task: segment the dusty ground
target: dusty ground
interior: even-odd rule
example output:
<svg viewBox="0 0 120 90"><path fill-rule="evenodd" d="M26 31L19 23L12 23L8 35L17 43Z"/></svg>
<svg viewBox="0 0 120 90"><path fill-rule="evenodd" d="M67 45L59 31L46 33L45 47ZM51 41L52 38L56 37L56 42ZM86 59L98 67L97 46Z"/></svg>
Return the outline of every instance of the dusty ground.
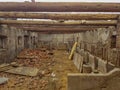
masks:
<svg viewBox="0 0 120 90"><path fill-rule="evenodd" d="M67 74L70 73L77 73L78 71L74 65L72 61L73 60L69 60L68 57L69 56L67 52L65 51L54 51L55 54L54 55L55 65L53 66L53 70L56 75L56 77L57 81L56 79L57 85L56 84L57 88L54 90L67 90Z"/></svg>
<svg viewBox="0 0 120 90"><path fill-rule="evenodd" d="M36 67L39 69L39 72L37 76L36 77L24 76L11 74L3 72L0 73L0 77L8 77L9 79L8 83L6 83L2 85L0 85L0 90L67 90L67 74L70 73L74 73L78 72L72 61L68 59L68 53L66 51L58 50L60 51L55 50L53 56L49 55L47 55L47 52L41 52L41 51L36 49L36 50L29 51L26 53L25 51L21 54L25 56L30 56L32 55L38 57L37 59L15 59L16 62L20 64L23 64L23 66Z"/></svg>

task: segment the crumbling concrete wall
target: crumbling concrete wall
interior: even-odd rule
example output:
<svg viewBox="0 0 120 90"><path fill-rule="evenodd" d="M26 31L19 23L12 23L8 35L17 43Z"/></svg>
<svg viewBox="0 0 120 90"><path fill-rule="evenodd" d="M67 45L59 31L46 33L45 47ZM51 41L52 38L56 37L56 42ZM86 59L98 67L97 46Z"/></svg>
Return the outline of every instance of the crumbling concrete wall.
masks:
<svg viewBox="0 0 120 90"><path fill-rule="evenodd" d="M115 28L114 27L110 27L108 28L98 28L97 30L93 30L85 32L83 32L79 34L80 40L81 41L88 43L94 43L101 42L102 44L106 44L108 41L110 37L109 37Z"/></svg>
<svg viewBox="0 0 120 90"><path fill-rule="evenodd" d="M79 33L78 37L76 34L78 44L77 47L77 49L78 53L80 49L82 49L92 54L93 55L98 57L105 61L110 62L116 66L119 66L120 64L118 65L116 64L120 63L119 61L118 63L118 59L120 58L119 52L118 54L119 51L114 48L110 47L112 46L111 40L112 42L112 35L115 35L115 27L111 27L107 28L100 28L96 30L90 31Z"/></svg>
<svg viewBox="0 0 120 90"><path fill-rule="evenodd" d="M113 64L109 63L108 63L102 59L93 55L90 53L83 50L78 51L80 52L75 52L73 57L73 61L78 70L81 70L82 68L82 73L95 73L93 72L97 71L97 73L107 73L115 68L115 66ZM82 62L82 67L81 65Z"/></svg>
<svg viewBox="0 0 120 90"><path fill-rule="evenodd" d="M74 42L76 37L77 36L75 35L79 33L75 33L68 34L66 33L62 34L58 33L60 34L39 34L39 40L40 44L44 43L44 47L46 44L48 48L50 45L54 48L56 48L54 47L61 49L59 48L63 49L61 48L66 48L66 46L68 43L69 42Z"/></svg>
<svg viewBox="0 0 120 90"><path fill-rule="evenodd" d="M48 41L57 42L55 41L60 42L64 42L64 43L68 41L70 39L72 39L73 40L75 36L75 34L73 33L71 34L39 34L39 41Z"/></svg>
<svg viewBox="0 0 120 90"><path fill-rule="evenodd" d="M120 78L119 80L120 76L120 69L115 69L110 72L106 74L68 74L68 90L119 90L120 88Z"/></svg>
<svg viewBox="0 0 120 90"><path fill-rule="evenodd" d="M7 63L13 61L14 59L17 55L17 54L21 53L19 52L25 48L25 41L26 43L25 38L25 37L23 36L28 35L28 37L29 37L27 41L28 41L28 45L29 47L27 48L34 48L38 38L38 34L34 32L25 31L20 29L17 29L17 28L5 25L1 25L0 28L0 63ZM32 38L32 39L30 38L31 36Z"/></svg>

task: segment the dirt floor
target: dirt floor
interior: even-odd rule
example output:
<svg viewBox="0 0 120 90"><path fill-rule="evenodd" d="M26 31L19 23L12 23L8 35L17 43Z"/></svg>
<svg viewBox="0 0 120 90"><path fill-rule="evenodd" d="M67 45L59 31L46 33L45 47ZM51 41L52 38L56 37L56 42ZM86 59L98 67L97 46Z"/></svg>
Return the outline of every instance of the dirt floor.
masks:
<svg viewBox="0 0 120 90"><path fill-rule="evenodd" d="M67 74L70 73L77 73L78 71L71 60L68 59L69 54L65 51L61 50L55 50L53 51L53 55L51 55L50 51L46 50L42 50L38 49L32 50L26 49L28 50L23 50L20 54L18 58L14 59L16 60L14 61L23 66L30 67L35 67L39 69L38 75L34 77L28 76L17 75L4 72L0 72L0 77L5 77L9 78L8 82L4 84L0 85L0 90L67 90Z"/></svg>

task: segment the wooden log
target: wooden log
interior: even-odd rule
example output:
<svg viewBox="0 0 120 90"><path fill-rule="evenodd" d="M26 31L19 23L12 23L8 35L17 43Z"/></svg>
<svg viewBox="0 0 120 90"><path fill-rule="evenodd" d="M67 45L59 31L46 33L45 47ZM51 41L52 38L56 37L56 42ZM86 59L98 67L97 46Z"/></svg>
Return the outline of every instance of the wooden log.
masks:
<svg viewBox="0 0 120 90"><path fill-rule="evenodd" d="M0 11L17 11L32 12L120 12L120 3L104 3L96 2L98 3L82 2L38 2L34 3L26 2L0 2Z"/></svg>
<svg viewBox="0 0 120 90"><path fill-rule="evenodd" d="M59 26L61 25L23 25L17 24L19 25L7 25L10 26L19 28L24 27L40 27L38 28L43 27L66 27L66 28L70 27L68 28L72 27L73 29L73 27L84 28L109 28L109 26L105 25L65 25L67 26L63 25ZM111 24L111 26L112 26L112 25ZM114 25L113 24L113 26L114 26Z"/></svg>
<svg viewBox="0 0 120 90"><path fill-rule="evenodd" d="M117 33L116 44L116 48L120 50L120 15L118 19L117 27L116 30L117 28Z"/></svg>
<svg viewBox="0 0 120 90"><path fill-rule="evenodd" d="M24 30L28 30L32 31L30 30L34 31L32 30L37 31L43 31L41 32L48 31L83 31L92 30L96 30L98 28L93 28L87 27L89 28L85 27L87 28L79 28L75 27L77 28L73 27L22 27L20 28Z"/></svg>
<svg viewBox="0 0 120 90"><path fill-rule="evenodd" d="M72 34L70 33L74 34L72 33L78 33L88 31L86 30L85 30L81 31L83 30L79 31L46 31L34 30L29 30L27 31L34 32L38 32L42 34Z"/></svg>
<svg viewBox="0 0 120 90"><path fill-rule="evenodd" d="M0 18L26 18L31 19L29 18L34 19L47 19L58 20L62 20L60 19L65 20L115 20L119 17L118 16L117 14L88 14L74 13L76 14L68 13L34 13L20 12L0 12Z"/></svg>
<svg viewBox="0 0 120 90"><path fill-rule="evenodd" d="M19 24L22 25L71 25L69 26L74 25L108 25L109 26L118 24L117 23L117 21L115 20L107 21L109 20L85 20L71 21L61 21L63 22L59 21L52 20L44 21L40 21L26 20L0 20L0 24L15 25Z"/></svg>
<svg viewBox="0 0 120 90"><path fill-rule="evenodd" d="M77 44L77 42L75 42L70 53L69 57L67 57L71 60L76 48Z"/></svg>

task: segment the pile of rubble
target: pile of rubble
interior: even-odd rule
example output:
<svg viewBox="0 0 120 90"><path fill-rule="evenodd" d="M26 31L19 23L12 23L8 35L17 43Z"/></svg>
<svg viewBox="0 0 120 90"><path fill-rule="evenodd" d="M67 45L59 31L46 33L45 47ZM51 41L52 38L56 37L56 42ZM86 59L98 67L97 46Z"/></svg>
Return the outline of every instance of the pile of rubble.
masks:
<svg viewBox="0 0 120 90"><path fill-rule="evenodd" d="M49 88L49 79L51 76L52 71L51 66L52 65L54 65L54 61L52 57L52 55L48 50L44 49L43 50L39 49L29 50L31 49L26 49L24 50L19 54L15 60L15 61L18 65L26 67L30 67L32 68L34 67L38 69L39 70L37 74L37 76L33 77L29 76L25 76L17 74L14 74L3 72L0 73L0 77L5 77L9 78L8 83L6 83L2 85L0 85L0 90L49 90L46 88Z"/></svg>
<svg viewBox="0 0 120 90"><path fill-rule="evenodd" d="M24 64L22 65L27 66L41 68L41 66L44 66L42 64L46 63L45 64L47 63L44 62L51 62L51 57L52 56L48 55L48 51L46 50L47 51L42 51L39 49L32 50L26 49L20 53L17 57L16 62L20 64Z"/></svg>

